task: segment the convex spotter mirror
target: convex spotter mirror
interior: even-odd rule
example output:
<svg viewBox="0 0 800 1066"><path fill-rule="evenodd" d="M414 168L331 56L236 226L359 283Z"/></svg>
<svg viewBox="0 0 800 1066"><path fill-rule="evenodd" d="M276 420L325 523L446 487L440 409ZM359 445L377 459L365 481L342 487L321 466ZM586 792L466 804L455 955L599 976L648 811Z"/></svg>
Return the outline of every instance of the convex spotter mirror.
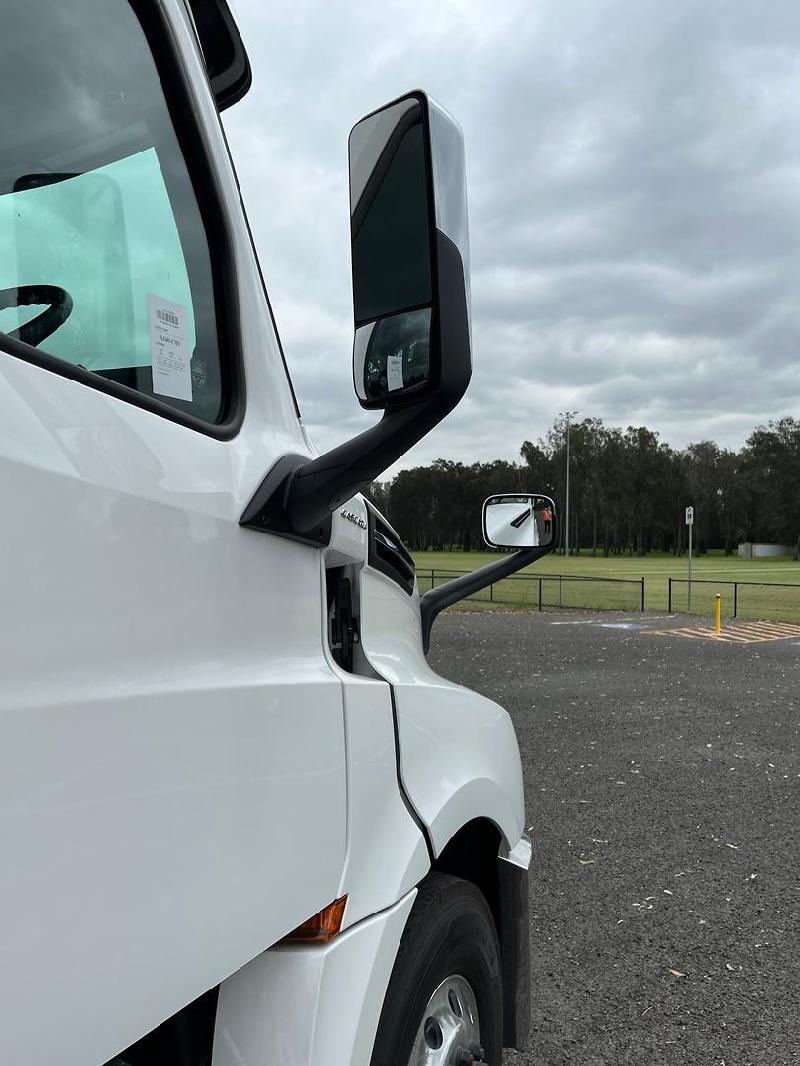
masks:
<svg viewBox="0 0 800 1066"><path fill-rule="evenodd" d="M349 141L351 229L355 333L353 359L354 384L360 403L367 408L384 408L421 399L442 389L463 392L471 372L469 305L469 258L463 136L453 118L424 94L417 91L367 116L352 129Z"/></svg>
<svg viewBox="0 0 800 1066"><path fill-rule="evenodd" d="M493 495L484 502L482 520L484 540L489 546L507 548L522 548L545 547L551 544L554 534L555 506L552 498L540 495L520 494Z"/></svg>

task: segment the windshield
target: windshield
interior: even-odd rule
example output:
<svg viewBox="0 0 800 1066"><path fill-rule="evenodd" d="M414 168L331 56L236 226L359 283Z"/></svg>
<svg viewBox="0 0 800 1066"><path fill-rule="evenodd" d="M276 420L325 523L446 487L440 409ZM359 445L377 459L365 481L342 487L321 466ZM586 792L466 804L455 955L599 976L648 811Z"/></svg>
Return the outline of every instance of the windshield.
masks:
<svg viewBox="0 0 800 1066"><path fill-rule="evenodd" d="M162 93L160 81L144 33L126 0L26 0L5 23L0 38L0 93L15 106L0 108L0 330L55 356L210 421L220 420L223 407L210 258L203 222Z"/></svg>

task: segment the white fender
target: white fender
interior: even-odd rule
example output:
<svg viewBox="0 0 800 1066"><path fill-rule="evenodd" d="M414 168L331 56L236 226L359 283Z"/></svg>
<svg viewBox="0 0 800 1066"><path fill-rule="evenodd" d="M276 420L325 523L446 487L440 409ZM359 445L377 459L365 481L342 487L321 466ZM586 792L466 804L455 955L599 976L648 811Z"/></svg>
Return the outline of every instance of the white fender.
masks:
<svg viewBox="0 0 800 1066"><path fill-rule="evenodd" d="M403 931L416 894L415 888L390 909L362 921L327 945L276 946L253 960L221 985L216 1023L212 1066L265 1066L266 1062L296 1066L367 1066L370 1060L383 1001Z"/></svg>
<svg viewBox="0 0 800 1066"><path fill-rule="evenodd" d="M521 762L514 728L506 711L483 696L441 678L429 667L422 648L418 595L408 595L384 575L365 567L361 576L362 647L373 668L393 686L396 706L402 782L410 801L429 832L436 856L463 825L475 818L487 818L496 824L508 845L514 847L524 830L524 797Z"/></svg>

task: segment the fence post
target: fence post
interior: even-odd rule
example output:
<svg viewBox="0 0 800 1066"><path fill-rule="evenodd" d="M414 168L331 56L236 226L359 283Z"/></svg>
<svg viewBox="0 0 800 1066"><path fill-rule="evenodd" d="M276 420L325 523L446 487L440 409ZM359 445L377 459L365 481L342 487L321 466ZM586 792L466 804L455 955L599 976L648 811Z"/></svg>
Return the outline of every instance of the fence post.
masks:
<svg viewBox="0 0 800 1066"><path fill-rule="evenodd" d="M643 575L641 581L641 611L644 612L645 608L645 580Z"/></svg>
<svg viewBox="0 0 800 1066"><path fill-rule="evenodd" d="M672 578L668 576L668 613L671 614L672 612Z"/></svg>
<svg viewBox="0 0 800 1066"><path fill-rule="evenodd" d="M539 612L543 611L542 610L542 579L540 576L538 580L539 584L539 587L538 591L539 595L539 603L538 601Z"/></svg>
<svg viewBox="0 0 800 1066"><path fill-rule="evenodd" d="M738 602L738 582L734 582L734 592L733 615L734 620L737 618Z"/></svg>
<svg viewBox="0 0 800 1066"><path fill-rule="evenodd" d="M562 575L559 575L559 608L563 607L562 596Z"/></svg>
<svg viewBox="0 0 800 1066"><path fill-rule="evenodd" d="M493 584L490 584L489 588L490 596L490 601L493 601Z"/></svg>
<svg viewBox="0 0 800 1066"><path fill-rule="evenodd" d="M434 587L435 581L435 572L433 568L431 570L431 589L435 588Z"/></svg>

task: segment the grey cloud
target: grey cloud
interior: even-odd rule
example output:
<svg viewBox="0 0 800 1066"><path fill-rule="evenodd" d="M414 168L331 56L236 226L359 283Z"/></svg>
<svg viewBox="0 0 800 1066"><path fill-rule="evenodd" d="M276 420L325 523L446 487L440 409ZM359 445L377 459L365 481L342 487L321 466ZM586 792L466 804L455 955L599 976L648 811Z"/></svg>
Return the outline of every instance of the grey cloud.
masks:
<svg viewBox="0 0 800 1066"><path fill-rule="evenodd" d="M666 5L645 0L542 0L537 5L502 3L285 4L238 0L239 19L254 68L254 89L225 119L273 303L306 423L322 448L375 421L358 409L350 383L351 320L345 136L360 115L411 87L424 86L454 112L464 127L468 153L473 275L474 379L463 406L405 459L408 466L442 455L467 459L516 457L521 440L538 437L565 407L620 423L646 423L677 445L712 435L725 444L738 447L755 423L800 409L797 375L797 233L800 228L800 130L797 87L800 70L800 9L792 2L712 4L700 0Z"/></svg>

